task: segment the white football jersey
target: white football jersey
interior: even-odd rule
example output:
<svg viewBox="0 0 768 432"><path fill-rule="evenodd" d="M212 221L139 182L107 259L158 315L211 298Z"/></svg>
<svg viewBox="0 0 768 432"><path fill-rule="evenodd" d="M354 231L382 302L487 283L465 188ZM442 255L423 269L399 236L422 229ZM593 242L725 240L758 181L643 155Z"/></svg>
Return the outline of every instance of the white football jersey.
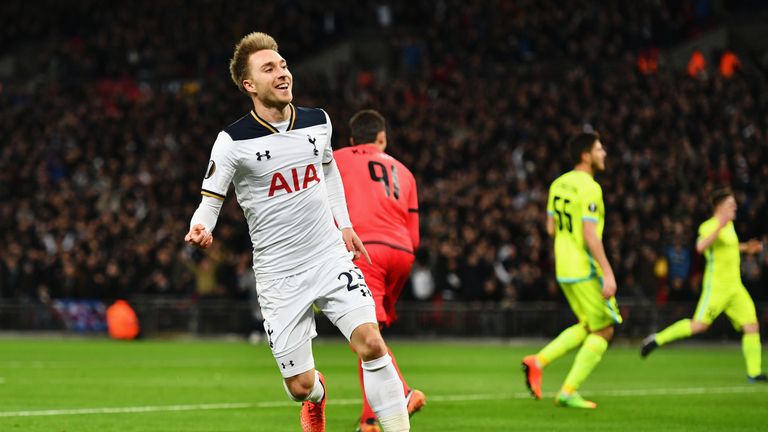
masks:
<svg viewBox="0 0 768 432"><path fill-rule="evenodd" d="M202 195L224 199L230 183L234 183L237 199L246 217L253 248L253 261L256 278L263 280L295 274L317 262L319 257L328 258L331 253L344 257L347 252L331 213L322 164L334 161L331 143L332 127L327 115L322 109L298 108L290 105L291 115L285 131L281 131L252 111L219 133L212 149L211 156L202 186Z"/></svg>

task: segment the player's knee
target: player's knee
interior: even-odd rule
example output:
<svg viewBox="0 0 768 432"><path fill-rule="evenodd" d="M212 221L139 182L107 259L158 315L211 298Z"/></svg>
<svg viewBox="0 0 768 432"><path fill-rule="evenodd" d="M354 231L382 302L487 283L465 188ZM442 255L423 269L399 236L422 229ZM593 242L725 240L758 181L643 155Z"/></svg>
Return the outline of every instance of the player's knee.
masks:
<svg viewBox="0 0 768 432"><path fill-rule="evenodd" d="M614 328L613 326L609 326L594 332L593 333L605 339L606 341L610 342L612 339L614 335Z"/></svg>
<svg viewBox="0 0 768 432"><path fill-rule="evenodd" d="M387 350L386 345L383 339L380 334L376 334L370 336L366 338L363 346L359 353L360 358L364 361L368 361L370 360L379 358L387 354Z"/></svg>
<svg viewBox="0 0 768 432"><path fill-rule="evenodd" d="M745 324L742 328L743 333L748 334L755 333L759 333L759 324L756 322L753 323Z"/></svg>
<svg viewBox="0 0 768 432"><path fill-rule="evenodd" d="M308 398L313 388L315 380L314 379L314 370L312 371L303 373L299 375L285 379L284 381L286 390L290 398L296 401L303 401Z"/></svg>
<svg viewBox="0 0 768 432"><path fill-rule="evenodd" d="M382 337L377 325L372 323L366 323L357 327L352 333L350 340L352 348L363 361L367 361L384 356L387 352L387 348Z"/></svg>
<svg viewBox="0 0 768 432"><path fill-rule="evenodd" d="M693 334L697 334L705 332L709 329L709 325L705 323L697 321L692 321L691 324L691 333Z"/></svg>
<svg viewBox="0 0 768 432"><path fill-rule="evenodd" d="M363 361L367 361L379 358L385 355L387 352L386 344L378 331L373 332L369 332L362 337L360 342L356 348L357 354Z"/></svg>

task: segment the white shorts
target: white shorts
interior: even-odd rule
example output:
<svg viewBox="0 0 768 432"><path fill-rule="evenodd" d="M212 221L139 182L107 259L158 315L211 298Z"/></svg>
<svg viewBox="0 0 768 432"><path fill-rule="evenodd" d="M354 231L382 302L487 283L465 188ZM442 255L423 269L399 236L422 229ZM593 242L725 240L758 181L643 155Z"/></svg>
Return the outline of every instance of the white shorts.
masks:
<svg viewBox="0 0 768 432"><path fill-rule="evenodd" d="M297 375L314 368L314 361L311 348L311 339L317 335L315 327L313 305L323 312L329 319L349 340L353 331L360 325L366 323L377 324L374 301L361 272L348 257L330 259L295 275L257 282L258 297L264 320L264 326L271 349L284 378Z"/></svg>

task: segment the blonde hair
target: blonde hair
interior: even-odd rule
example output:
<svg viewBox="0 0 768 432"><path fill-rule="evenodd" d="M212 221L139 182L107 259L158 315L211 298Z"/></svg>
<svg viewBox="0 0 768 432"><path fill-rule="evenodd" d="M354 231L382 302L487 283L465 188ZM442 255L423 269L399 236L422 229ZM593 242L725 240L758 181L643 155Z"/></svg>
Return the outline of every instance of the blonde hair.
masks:
<svg viewBox="0 0 768 432"><path fill-rule="evenodd" d="M252 32L241 39L235 47L235 50L230 61L230 74L235 85L244 93L248 94L243 85L243 81L248 77L248 60L251 54L266 49L277 51L278 47L277 43L273 37L265 33L259 32Z"/></svg>

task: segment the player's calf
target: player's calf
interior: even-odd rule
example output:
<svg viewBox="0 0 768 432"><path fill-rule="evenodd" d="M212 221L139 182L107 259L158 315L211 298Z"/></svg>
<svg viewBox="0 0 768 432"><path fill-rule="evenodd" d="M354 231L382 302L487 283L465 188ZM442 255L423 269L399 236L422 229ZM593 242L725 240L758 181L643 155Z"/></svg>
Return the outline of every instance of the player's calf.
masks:
<svg viewBox="0 0 768 432"><path fill-rule="evenodd" d="M361 324L354 329L350 338L350 342L353 349L362 360L363 380L366 396L371 407L384 430L393 432L408 431L410 427L403 385L386 347L377 325L369 322Z"/></svg>
<svg viewBox="0 0 768 432"><path fill-rule="evenodd" d="M384 431L401 432L410 430L410 425L405 396L402 391L402 384L394 367L390 356L387 354L377 359L362 362L365 389L369 404L379 420Z"/></svg>
<svg viewBox="0 0 768 432"><path fill-rule="evenodd" d="M291 399L297 402L302 402L307 400L311 397L313 390L318 391L322 389L316 387L316 371L313 369L295 376L286 378L284 380L284 388Z"/></svg>

